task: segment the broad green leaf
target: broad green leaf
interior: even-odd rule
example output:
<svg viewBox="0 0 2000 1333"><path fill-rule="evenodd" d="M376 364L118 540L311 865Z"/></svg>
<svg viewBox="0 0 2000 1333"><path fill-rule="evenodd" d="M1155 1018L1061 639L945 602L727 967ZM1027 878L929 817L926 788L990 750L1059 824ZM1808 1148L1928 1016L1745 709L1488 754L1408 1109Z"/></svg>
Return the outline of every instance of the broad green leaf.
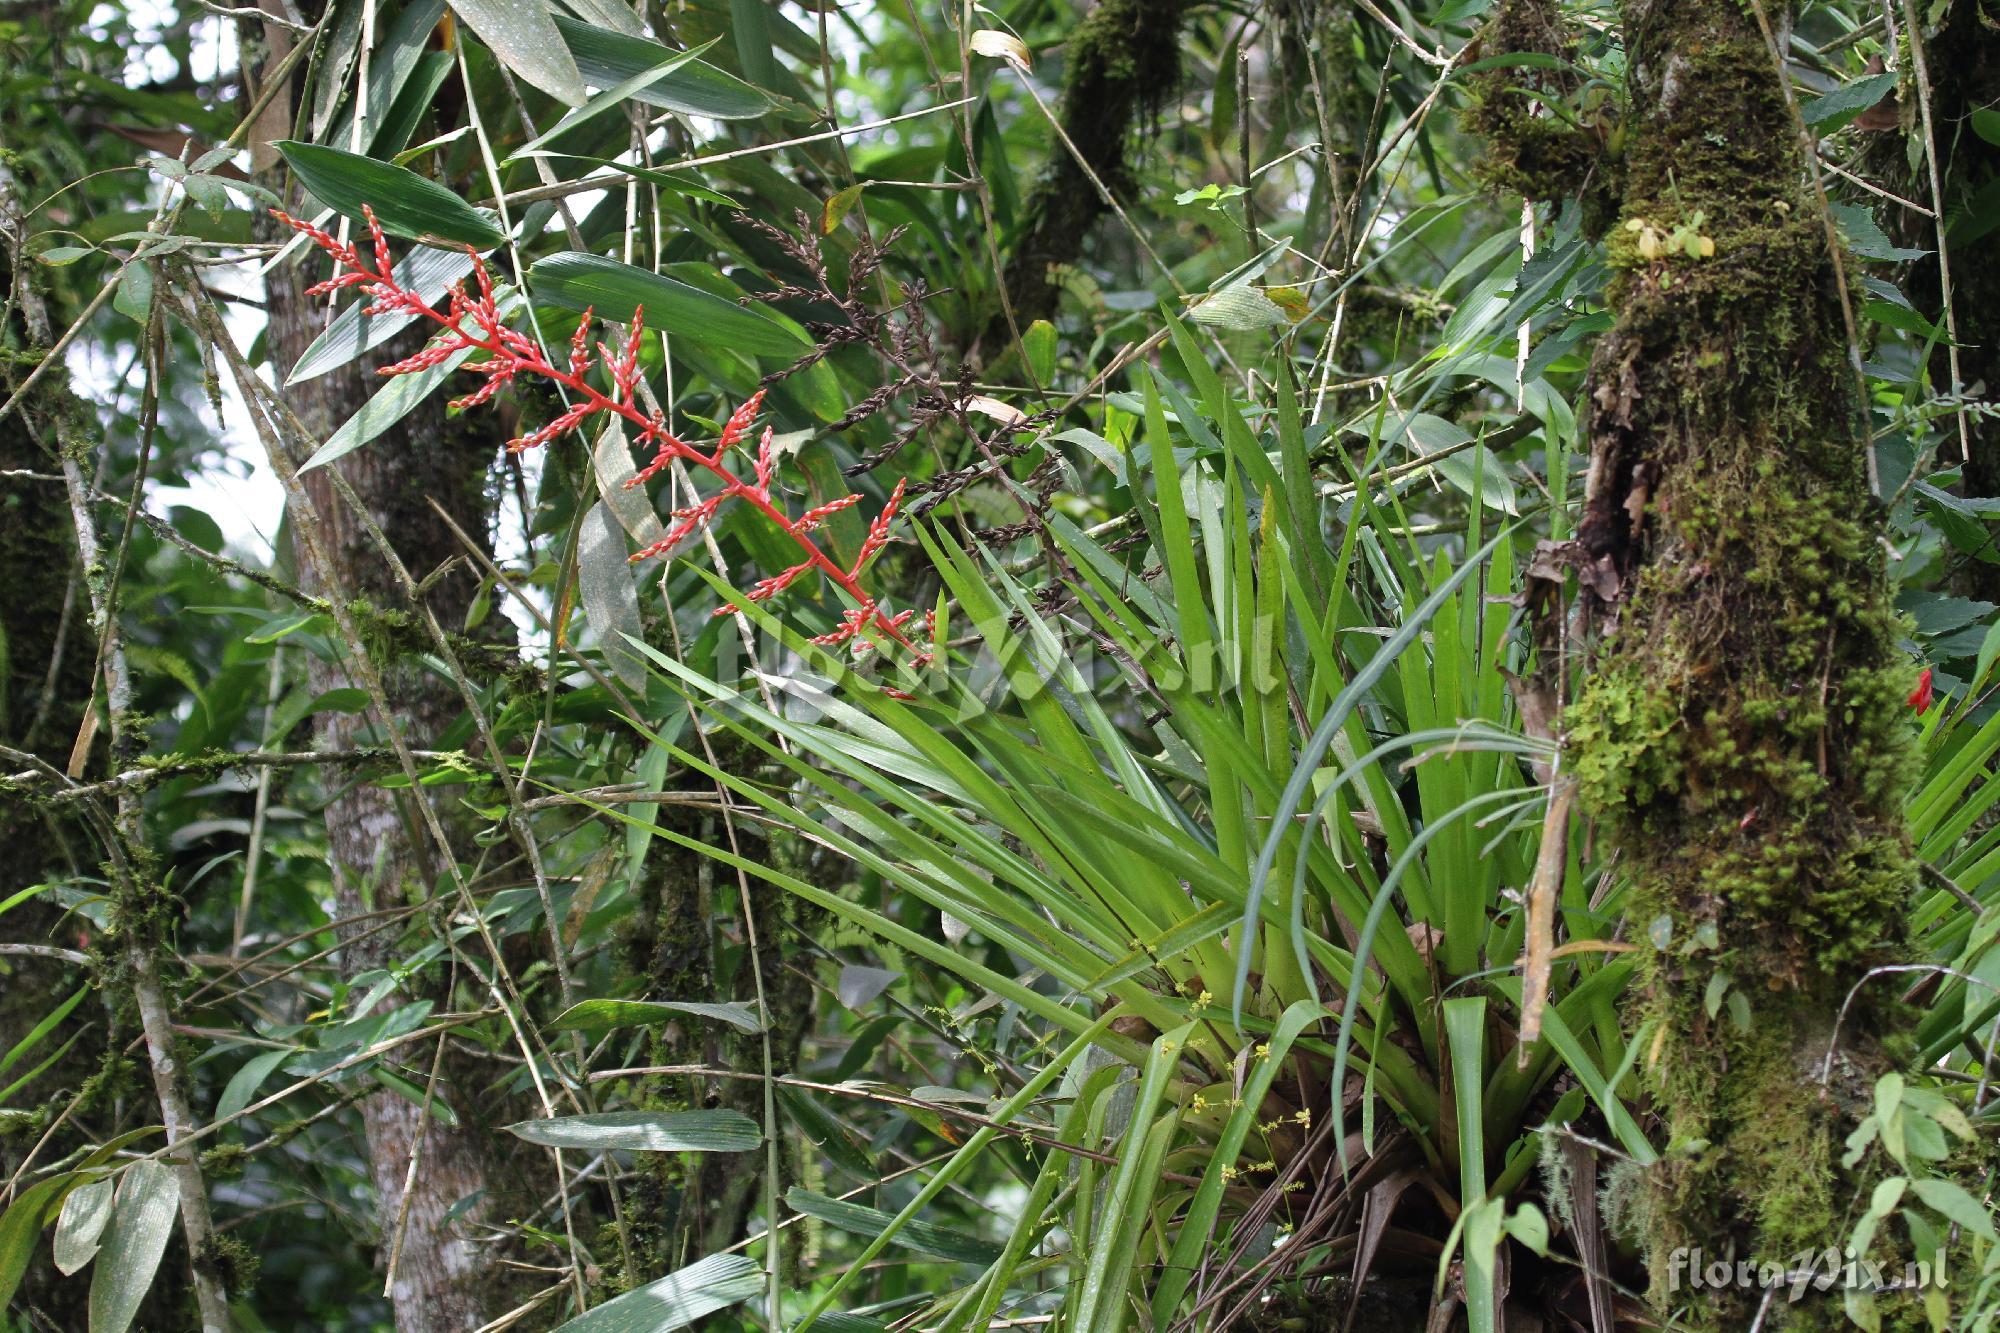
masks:
<svg viewBox="0 0 2000 1333"><path fill-rule="evenodd" d="M1821 133L1829 133L1843 126L1882 100L1895 86L1899 75L1891 71L1862 77L1804 104L1801 112L1806 123L1820 129Z"/></svg>
<svg viewBox="0 0 2000 1333"><path fill-rule="evenodd" d="M1873 218L1867 206L1859 204L1833 204L1831 210L1852 252L1862 258L1892 262L1917 259L1929 254L1928 250L1894 245Z"/></svg>
<svg viewBox="0 0 2000 1333"><path fill-rule="evenodd" d="M171 1234L178 1207L178 1193L172 1170L154 1159L143 1159L128 1167L119 1181L115 1208L94 1266L89 1297L89 1333L122 1333L130 1326L150 1286Z"/></svg>
<svg viewBox="0 0 2000 1333"><path fill-rule="evenodd" d="M712 1003L591 999L573 1004L548 1025L552 1031L580 1030L593 1031L624 1027L657 1025L682 1015L721 1022L745 1033L757 1033L764 1028L754 1008L747 1003Z"/></svg>
<svg viewBox="0 0 2000 1333"><path fill-rule="evenodd" d="M258 1088L275 1068L296 1052L286 1047L261 1051L253 1056L234 1072L226 1084L216 1106L215 1119L225 1120L239 1112L251 1102Z"/></svg>
<svg viewBox="0 0 2000 1333"><path fill-rule="evenodd" d="M906 1220L892 1233L891 1243L956 1262L988 1264L998 1257L1001 1247L954 1230L914 1220ZM888 1230L893 1215L881 1210L833 1198L797 1186L787 1191L786 1202L795 1210L843 1231L873 1239Z"/></svg>
<svg viewBox="0 0 2000 1333"><path fill-rule="evenodd" d="M688 1326L704 1316L762 1294L764 1277L756 1262L741 1254L717 1254L621 1295L559 1326L555 1333L668 1333Z"/></svg>
<svg viewBox="0 0 2000 1333"><path fill-rule="evenodd" d="M568 105L579 106L587 99L583 78L543 0L450 0L452 8L508 69L539 90Z"/></svg>
<svg viewBox="0 0 2000 1333"><path fill-rule="evenodd" d="M501 244L506 238L492 213L477 208L443 185L390 163L325 146L285 140L275 144L312 195L326 205L356 221L364 219L364 205L371 208L386 232L409 238L433 237L486 249Z"/></svg>
<svg viewBox="0 0 2000 1333"><path fill-rule="evenodd" d="M773 100L759 89L711 65L696 60L675 70L668 78L633 93L635 100L671 111L714 119L751 119L772 110ZM602 89L614 87L655 66L676 58L682 53L651 40L596 26L557 14L554 23L587 84Z"/></svg>
<svg viewBox="0 0 2000 1333"><path fill-rule="evenodd" d="M1038 384L1047 386L1055 373L1058 341L1057 330L1047 319L1037 319L1021 335L1022 350Z"/></svg>
<svg viewBox="0 0 2000 1333"><path fill-rule="evenodd" d="M618 1149L633 1151L695 1151L736 1152L753 1150L763 1143L763 1133L751 1118L734 1110L703 1110L682 1112L614 1112L522 1121L505 1128L519 1137L542 1146L599 1151Z"/></svg>
<svg viewBox="0 0 2000 1333"><path fill-rule="evenodd" d="M1285 326L1290 322L1283 309L1257 288L1246 285L1233 285L1211 294L1194 307L1188 317L1192 323L1234 331L1247 331Z"/></svg>
<svg viewBox="0 0 2000 1333"><path fill-rule="evenodd" d="M77 1273L98 1253L101 1237L113 1213L115 1183L110 1177L81 1185L67 1196L59 1213L53 1244L54 1264L66 1277Z"/></svg>
<svg viewBox="0 0 2000 1333"><path fill-rule="evenodd" d="M1952 1222L1991 1241L1996 1239L1995 1226L1987 1210L1967 1191L1955 1182L1941 1178L1920 1178L1910 1181L1911 1188L1923 1203Z"/></svg>
<svg viewBox="0 0 2000 1333"><path fill-rule="evenodd" d="M758 311L741 307L680 281L612 259L591 254L563 253L541 260L528 270L530 289L535 298L578 311L594 308L598 317L617 323L630 322L636 310L643 308L647 327L693 338L743 353L778 358L795 358L809 349L810 344Z"/></svg>
<svg viewBox="0 0 2000 1333"><path fill-rule="evenodd" d="M73 1173L63 1173L35 1183L22 1191L0 1217L0 1311L8 1308L37 1246L47 1216L65 1190L71 1187L79 1177Z"/></svg>

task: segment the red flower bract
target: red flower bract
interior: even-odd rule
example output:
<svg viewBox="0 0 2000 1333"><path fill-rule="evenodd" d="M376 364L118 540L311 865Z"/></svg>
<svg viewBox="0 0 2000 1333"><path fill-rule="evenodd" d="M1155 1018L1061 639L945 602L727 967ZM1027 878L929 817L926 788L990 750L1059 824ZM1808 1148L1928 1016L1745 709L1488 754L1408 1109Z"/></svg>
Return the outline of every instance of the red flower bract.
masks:
<svg viewBox="0 0 2000 1333"><path fill-rule="evenodd" d="M882 513L873 522L852 565L838 563L810 535L824 520L860 499L850 494L792 516L770 489L777 462L773 429L764 430L747 480L731 469L724 457L748 436L765 398L761 389L731 414L710 454L674 436L660 414L647 415L636 406L644 309L635 310L622 347L596 343L597 361L612 389L607 395L589 383L592 311L586 310L570 344L566 369L550 364L534 341L503 323L487 264L470 246L477 295L454 283L443 313L396 280L386 238L371 209L364 208L374 254L373 269L355 246L274 208L271 215L312 240L336 265L336 274L310 291L326 295L357 286L371 300L368 314L403 312L437 324L440 334L417 353L378 372L394 376L432 368L465 350L485 351L487 358L461 368L486 377L486 383L452 404L459 409L482 405L520 374L540 375L567 390L572 403L549 423L508 443L512 452L543 446L602 413L617 415L638 428L637 445L654 445L655 457L625 484L640 485L678 460L706 474L720 485L715 492L676 512L664 537L632 557L634 561L667 553L707 524L726 501L740 498L791 537L803 555L801 562L756 584L748 595L753 602L768 599L814 571L824 576L856 603L836 630L813 641L831 646L848 643L857 656L867 651L869 631L900 645L921 666L936 652L919 649L903 631L912 613L889 614L861 587L861 572L886 542L905 487L900 481Z"/></svg>
<svg viewBox="0 0 2000 1333"><path fill-rule="evenodd" d="M1920 674L1917 685L1908 696L1907 703L1919 716L1927 711L1934 699L1933 676L1933 668L1926 667Z"/></svg>

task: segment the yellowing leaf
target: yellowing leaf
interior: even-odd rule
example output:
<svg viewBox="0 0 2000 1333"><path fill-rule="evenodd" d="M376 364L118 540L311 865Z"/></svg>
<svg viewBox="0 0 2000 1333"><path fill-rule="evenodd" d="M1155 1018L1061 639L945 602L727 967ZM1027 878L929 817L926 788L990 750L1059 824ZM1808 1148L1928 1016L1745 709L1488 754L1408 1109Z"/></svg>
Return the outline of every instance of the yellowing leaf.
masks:
<svg viewBox="0 0 2000 1333"><path fill-rule="evenodd" d="M838 227L840 223L859 201L865 184L857 183L841 190L828 198L823 208L821 223L822 235L831 235Z"/></svg>
<svg viewBox="0 0 2000 1333"><path fill-rule="evenodd" d="M1031 55L1027 46L1018 38L1009 33L990 29L974 31L969 42L969 49L975 54L1002 59L1025 75L1031 71Z"/></svg>

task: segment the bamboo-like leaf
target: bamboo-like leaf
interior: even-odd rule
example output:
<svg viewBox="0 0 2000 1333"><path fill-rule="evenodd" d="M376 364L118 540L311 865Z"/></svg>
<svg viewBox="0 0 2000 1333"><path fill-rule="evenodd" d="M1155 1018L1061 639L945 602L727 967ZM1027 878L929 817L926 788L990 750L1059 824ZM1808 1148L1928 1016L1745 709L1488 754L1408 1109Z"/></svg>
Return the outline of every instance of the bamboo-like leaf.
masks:
<svg viewBox="0 0 2000 1333"><path fill-rule="evenodd" d="M124 1333L136 1315L155 1274L170 1237L180 1198L172 1170L154 1159L142 1159L126 1169L118 1185L114 1211L95 1262L89 1296L89 1333Z"/></svg>
<svg viewBox="0 0 2000 1333"><path fill-rule="evenodd" d="M528 270L529 286L535 298L578 311L594 309L598 317L614 322L628 322L642 306L647 327L682 335L747 354L794 359L808 350L811 344L758 311L741 307L680 281L616 260L591 254L563 253L541 260Z"/></svg>
<svg viewBox="0 0 2000 1333"><path fill-rule="evenodd" d="M500 245L506 238L492 213L475 207L448 188L402 167L339 149L284 139L275 144L314 198L351 219L361 221L368 206L388 233L415 239L430 237L485 248Z"/></svg>
<svg viewBox="0 0 2000 1333"><path fill-rule="evenodd" d="M667 78L633 93L636 101L689 115L726 120L755 118L774 108L769 95L730 74L698 60L679 67ZM587 84L602 89L614 87L681 54L657 42L557 15L553 22Z"/></svg>
<svg viewBox="0 0 2000 1333"><path fill-rule="evenodd" d="M45 1221L50 1211L79 1178L76 1173L62 1173L37 1182L23 1190L0 1216L0 1311L8 1308L38 1244Z"/></svg>
<svg viewBox="0 0 2000 1333"><path fill-rule="evenodd" d="M583 77L543 0L450 0L452 9L494 53L508 69L539 90L568 105L581 106L587 98Z"/></svg>
<svg viewBox="0 0 2000 1333"><path fill-rule="evenodd" d="M754 1007L744 1003L712 1003L592 999L578 1002L562 1012L548 1027L553 1031L581 1030L598 1031L624 1027L657 1025L681 1016L690 1016L720 1022L748 1034L763 1031L763 1025Z"/></svg>
<svg viewBox="0 0 2000 1333"><path fill-rule="evenodd" d="M382 381L382 386L299 468L301 472L324 466L366 445L405 417L441 386L476 350L462 347L437 365Z"/></svg>
<svg viewBox="0 0 2000 1333"><path fill-rule="evenodd" d="M367 302L357 302L345 308L302 354L286 378L288 387L335 370L387 341L421 316L401 310L373 316L362 315ZM464 280L473 270L473 258L463 250L422 247L411 250L396 265L392 273L400 286L417 294L424 302L436 305L454 283Z"/></svg>
<svg viewBox="0 0 2000 1333"><path fill-rule="evenodd" d="M277 1066L296 1053L292 1049L281 1048L258 1052L237 1069L226 1084L217 1104L215 1118L219 1120L227 1119L249 1105L257 1089Z"/></svg>
<svg viewBox="0 0 2000 1333"><path fill-rule="evenodd" d="M740 1112L725 1109L678 1112L618 1112L557 1117L519 1122L505 1127L520 1138L543 1146L593 1151L620 1150L656 1152L736 1152L753 1150L763 1143L763 1134L756 1122Z"/></svg>
<svg viewBox="0 0 2000 1333"><path fill-rule="evenodd" d="M1001 1247L957 1231L910 1219L896 1228L891 1237L894 1244L953 1261L986 1264L998 1259ZM833 1198L795 1186L786 1195L786 1203L796 1211L853 1234L874 1238L887 1233L893 1215L881 1210Z"/></svg>
<svg viewBox="0 0 2000 1333"><path fill-rule="evenodd" d="M755 1262L740 1254L717 1254L614 1298L559 1326L555 1333L668 1333L691 1325L704 1316L759 1295L763 1289L762 1273Z"/></svg>

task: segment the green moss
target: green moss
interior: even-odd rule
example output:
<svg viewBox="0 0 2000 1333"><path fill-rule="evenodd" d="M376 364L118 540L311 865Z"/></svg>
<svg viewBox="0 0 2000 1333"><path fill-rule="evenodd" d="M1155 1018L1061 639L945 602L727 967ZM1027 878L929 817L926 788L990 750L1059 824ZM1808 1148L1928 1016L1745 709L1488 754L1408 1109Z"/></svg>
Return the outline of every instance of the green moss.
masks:
<svg viewBox="0 0 2000 1333"><path fill-rule="evenodd" d="M1615 212L1622 111L1603 85L1586 85L1578 71L1579 43L1575 30L1549 0L1502 0L1480 38L1480 55L1485 59L1517 54L1550 56L1560 63L1551 69L1535 65L1502 66L1475 74L1470 79L1471 101L1463 119L1468 129L1485 140L1486 150L1474 170L1487 188L1539 201L1582 200L1586 232L1600 234Z"/></svg>
<svg viewBox="0 0 2000 1333"><path fill-rule="evenodd" d="M1616 325L1594 351L1587 426L1595 479L1579 540L1596 569L1613 571L1619 595L1600 609L1613 623L1566 723L1582 802L1617 845L1630 884L1627 909L1649 941L1633 1016L1649 1032L1639 1073L1671 1146L1626 1210L1650 1251L1656 1298L1695 1330L1747 1328L1761 1292L1666 1290L1672 1251L1683 1246L1777 1262L1846 1242L1845 1213L1872 1179L1838 1160L1862 1088L1896 1059L1901 1018L1880 996L1863 989L1840 1032L1841 1080L1820 1081L1835 1015L1868 968L1904 957L1902 908L1914 875L1900 798L1912 774L1908 660L1878 545L1879 507L1868 490L1865 440L1844 342L1837 281L1822 226L1799 192L1799 148L1760 30L1734 0L1668 0L1627 10L1635 115L1624 159L1624 218L1606 244ZM1788 1329L1840 1326L1838 1292L1788 1308ZM1713 254L1659 243L1676 231L1713 240Z"/></svg>
<svg viewBox="0 0 2000 1333"><path fill-rule="evenodd" d="M214 1233L207 1238L195 1260L196 1266L216 1277L232 1299L241 1299L254 1290L262 1259L253 1248L241 1240L221 1233Z"/></svg>

